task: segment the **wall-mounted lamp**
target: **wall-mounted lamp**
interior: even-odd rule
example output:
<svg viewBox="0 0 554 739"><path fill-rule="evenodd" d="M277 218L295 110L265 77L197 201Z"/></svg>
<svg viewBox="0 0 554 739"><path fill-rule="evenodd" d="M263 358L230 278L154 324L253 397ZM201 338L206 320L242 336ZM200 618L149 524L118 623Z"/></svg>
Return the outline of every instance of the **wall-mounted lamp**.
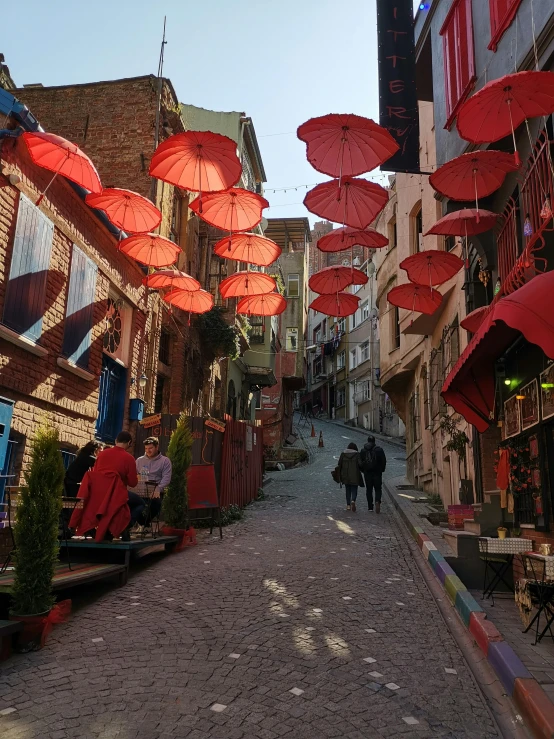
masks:
<svg viewBox="0 0 554 739"><path fill-rule="evenodd" d="M143 373L138 379L138 384L141 389L143 389L146 387L147 381L148 380L147 376Z"/></svg>

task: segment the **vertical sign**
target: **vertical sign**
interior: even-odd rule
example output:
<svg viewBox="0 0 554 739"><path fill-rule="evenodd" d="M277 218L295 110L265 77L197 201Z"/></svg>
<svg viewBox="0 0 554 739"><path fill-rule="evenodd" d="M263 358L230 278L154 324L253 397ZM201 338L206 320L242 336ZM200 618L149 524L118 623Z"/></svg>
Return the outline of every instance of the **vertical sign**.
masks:
<svg viewBox="0 0 554 739"><path fill-rule="evenodd" d="M419 173L419 116L415 77L416 75L413 6L412 0L377 0L378 52L379 76L380 124L388 130L395 139L400 147L397 153L381 166L381 170L398 172Z"/></svg>

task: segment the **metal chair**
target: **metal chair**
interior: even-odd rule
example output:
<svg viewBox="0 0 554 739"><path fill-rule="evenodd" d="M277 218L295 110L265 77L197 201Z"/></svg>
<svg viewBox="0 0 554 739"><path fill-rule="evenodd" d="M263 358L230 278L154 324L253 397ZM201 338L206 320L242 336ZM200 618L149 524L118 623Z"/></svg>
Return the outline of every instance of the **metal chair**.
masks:
<svg viewBox="0 0 554 739"><path fill-rule="evenodd" d="M550 637L554 639L554 635L551 626L554 621L554 581L547 579L546 574L546 561L522 553L522 558L528 589L531 599L531 603L537 608L537 612L523 633L527 633L535 623L535 640L533 644L535 645L541 641L548 630L550 633ZM539 634L541 615L544 613L546 620L546 625Z"/></svg>
<svg viewBox="0 0 554 739"><path fill-rule="evenodd" d="M153 517L151 515L151 507L154 500L156 500L154 493L158 483L155 481L146 481L142 484L144 485L144 490L141 496L146 502L145 508L142 515L149 523L143 526L140 536L143 541L149 533L153 538L157 538L160 534L160 524L159 513ZM163 496L162 492L159 499Z"/></svg>
<svg viewBox="0 0 554 739"><path fill-rule="evenodd" d="M492 606L494 606L494 596L495 588L502 582L509 590L513 592L511 585L506 581L505 576L513 560L513 555L495 553L489 551L489 540L486 538L479 538L479 545L480 559L485 563L482 600L489 597L492 599Z"/></svg>

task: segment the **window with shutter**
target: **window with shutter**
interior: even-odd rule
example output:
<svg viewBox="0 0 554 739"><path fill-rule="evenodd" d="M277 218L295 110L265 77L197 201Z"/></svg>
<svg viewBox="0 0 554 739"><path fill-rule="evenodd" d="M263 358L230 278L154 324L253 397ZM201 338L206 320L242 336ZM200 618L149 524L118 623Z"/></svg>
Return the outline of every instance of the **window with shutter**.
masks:
<svg viewBox="0 0 554 739"><path fill-rule="evenodd" d="M73 245L68 295L64 331L62 354L71 362L85 369L88 369L95 297L97 273L97 265L87 257L81 249Z"/></svg>
<svg viewBox="0 0 554 739"><path fill-rule="evenodd" d="M490 19L491 31L491 40L488 46L489 50L496 52L499 43L503 35L515 18L522 0L489 0Z"/></svg>
<svg viewBox="0 0 554 739"><path fill-rule="evenodd" d="M468 95L476 79L475 72L473 33L471 0L455 0L440 31L443 41L444 68L447 116L446 128L450 128L459 108Z"/></svg>
<svg viewBox="0 0 554 739"><path fill-rule="evenodd" d="M51 253L54 227L51 221L28 199L24 195L20 195L10 271L7 285L3 315L3 323L13 330L35 342L41 337L43 316L45 308L46 285Z"/></svg>

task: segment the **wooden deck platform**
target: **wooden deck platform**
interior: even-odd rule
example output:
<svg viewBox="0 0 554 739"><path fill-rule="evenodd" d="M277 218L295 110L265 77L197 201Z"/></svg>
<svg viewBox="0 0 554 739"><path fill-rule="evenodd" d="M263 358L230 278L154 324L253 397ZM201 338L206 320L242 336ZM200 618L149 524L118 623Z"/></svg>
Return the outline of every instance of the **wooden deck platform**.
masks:
<svg viewBox="0 0 554 739"><path fill-rule="evenodd" d="M127 575L127 567L125 564L97 563L90 563L80 562L71 564L71 571L68 567L67 563L61 562L57 564L53 582L53 591L61 590L87 582L119 576L121 585L125 583ZM13 584L14 574L13 570L10 570L0 575L0 593L10 593Z"/></svg>

